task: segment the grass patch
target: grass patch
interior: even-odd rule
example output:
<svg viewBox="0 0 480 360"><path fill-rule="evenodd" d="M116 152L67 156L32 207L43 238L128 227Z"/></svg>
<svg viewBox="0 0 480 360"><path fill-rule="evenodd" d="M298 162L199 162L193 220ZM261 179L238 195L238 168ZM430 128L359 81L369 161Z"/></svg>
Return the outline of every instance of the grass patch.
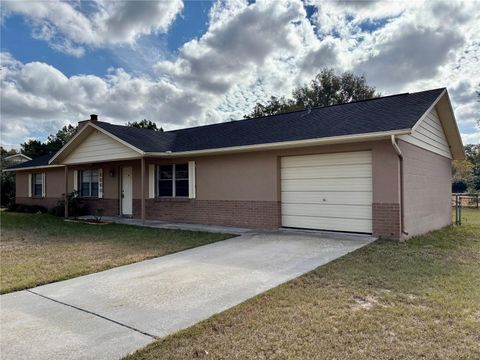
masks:
<svg viewBox="0 0 480 360"><path fill-rule="evenodd" d="M0 212L1 226L1 234L0 293L6 293L104 270L118 266L156 257L226 239L233 235L176 230L158 229L118 224L96 225L70 222L66 222L62 219L45 214L28 214Z"/></svg>
<svg viewBox="0 0 480 360"><path fill-rule="evenodd" d="M128 360L209 358L214 359L310 359L314 358L337 359L416 359L420 358L479 359L480 353L480 211L464 210L464 225L457 227L453 226L415 238L403 243L378 241L350 254L178 333L155 342L127 358Z"/></svg>

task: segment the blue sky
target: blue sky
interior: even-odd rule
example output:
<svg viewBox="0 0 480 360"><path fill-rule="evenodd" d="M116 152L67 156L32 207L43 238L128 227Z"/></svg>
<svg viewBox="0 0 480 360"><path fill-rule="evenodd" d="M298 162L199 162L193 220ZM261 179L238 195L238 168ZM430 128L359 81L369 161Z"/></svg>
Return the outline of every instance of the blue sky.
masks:
<svg viewBox="0 0 480 360"><path fill-rule="evenodd" d="M474 1L358 2L344 3L309 0L307 4L299 0L257 1L228 0L222 1L170 1L105 2L101 1L77 2L1 2L1 57L2 73L1 142L3 146L14 147L29 138L43 139L63 125L77 122L95 111L103 120L122 124L128 121L148 118L169 129L241 118L255 104L272 96L289 96L293 88L308 81L325 66L340 73L347 70L367 77L368 82L386 95L401 92L410 92L446 86L450 93L464 142L480 142L480 132L475 123L480 110L475 94L480 82L478 67L480 48L478 37L480 14Z"/></svg>
<svg viewBox="0 0 480 360"><path fill-rule="evenodd" d="M130 67L115 54L115 50L94 48L90 49L88 55L77 58L50 48L49 43L32 37L32 25L28 18L15 14L5 18L1 33L1 49L8 52L16 59L24 63L35 61L45 62L55 67L68 76L83 74L92 74L100 76L108 75L108 68ZM194 38L198 38L206 31L208 23L208 13L213 3L209 1L192 1L184 3L182 14L176 17L167 34L157 34L148 36L149 45L167 49L170 56L175 56L182 45Z"/></svg>

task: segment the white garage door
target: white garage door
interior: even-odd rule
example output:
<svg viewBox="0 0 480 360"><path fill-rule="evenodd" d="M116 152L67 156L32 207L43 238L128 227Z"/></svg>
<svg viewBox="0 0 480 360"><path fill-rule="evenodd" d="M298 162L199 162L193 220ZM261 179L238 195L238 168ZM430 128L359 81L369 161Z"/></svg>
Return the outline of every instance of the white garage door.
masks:
<svg viewBox="0 0 480 360"><path fill-rule="evenodd" d="M282 226L287 227L372 233L372 156L370 151L340 153L282 157L281 162L281 190L282 212Z"/></svg>

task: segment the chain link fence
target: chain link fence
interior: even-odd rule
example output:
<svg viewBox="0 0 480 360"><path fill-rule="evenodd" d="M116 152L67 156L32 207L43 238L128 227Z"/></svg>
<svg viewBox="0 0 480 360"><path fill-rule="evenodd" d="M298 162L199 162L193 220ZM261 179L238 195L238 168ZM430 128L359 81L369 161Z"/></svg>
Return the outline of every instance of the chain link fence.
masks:
<svg viewBox="0 0 480 360"><path fill-rule="evenodd" d="M462 219L462 208L479 209L480 193L466 194L468 193L452 193L452 206L455 210L455 225L461 225Z"/></svg>

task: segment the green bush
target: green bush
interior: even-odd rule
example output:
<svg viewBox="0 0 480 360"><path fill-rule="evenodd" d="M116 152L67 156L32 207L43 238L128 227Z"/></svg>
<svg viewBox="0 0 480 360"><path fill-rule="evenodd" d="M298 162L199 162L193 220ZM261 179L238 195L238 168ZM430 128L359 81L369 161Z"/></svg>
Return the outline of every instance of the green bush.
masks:
<svg viewBox="0 0 480 360"><path fill-rule="evenodd" d="M75 218L80 216L85 215L85 207L82 203L82 199L78 197L78 192L75 191L68 194L67 198L68 204L68 211L69 217L73 217ZM50 209L49 213L53 215L61 217L64 216L65 202L63 199L58 201L56 206Z"/></svg>
<svg viewBox="0 0 480 360"><path fill-rule="evenodd" d="M43 206L37 205L16 204L13 204L8 207L8 211L12 211L24 213L39 213L37 212L43 213L47 213L47 208Z"/></svg>

